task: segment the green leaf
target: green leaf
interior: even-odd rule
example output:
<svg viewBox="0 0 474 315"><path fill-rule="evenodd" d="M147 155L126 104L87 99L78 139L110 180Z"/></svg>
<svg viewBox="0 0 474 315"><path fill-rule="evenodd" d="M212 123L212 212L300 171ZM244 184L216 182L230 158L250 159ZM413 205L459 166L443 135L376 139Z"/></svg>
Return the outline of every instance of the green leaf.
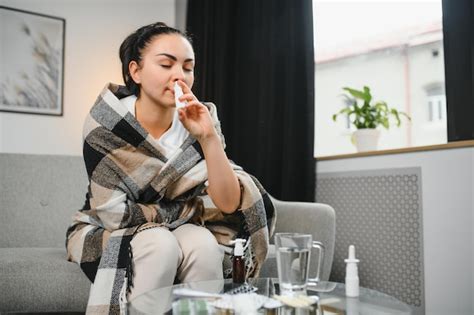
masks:
<svg viewBox="0 0 474 315"><path fill-rule="evenodd" d="M399 112L395 109L391 109L391 113L395 118L397 126L400 126L401 122L399 115Z"/></svg>
<svg viewBox="0 0 474 315"><path fill-rule="evenodd" d="M374 105L374 108L376 108L376 110L383 111L383 112L387 112L388 110L388 106L386 102L380 101L378 102Z"/></svg>
<svg viewBox="0 0 474 315"><path fill-rule="evenodd" d="M343 108L345 109L342 109L338 112L332 116L333 121L336 121L337 116L342 114L346 114L348 116L352 114L352 109L348 108Z"/></svg>
<svg viewBox="0 0 474 315"><path fill-rule="evenodd" d="M366 86L364 86L363 89L364 89L364 93L366 96L366 100L369 104L372 99L371 93L370 92L370 88Z"/></svg>
<svg viewBox="0 0 474 315"><path fill-rule="evenodd" d="M408 119L410 121L411 121L411 117L407 114L404 112L399 112L399 115L401 115Z"/></svg>
<svg viewBox="0 0 474 315"><path fill-rule="evenodd" d="M361 91L347 87L345 87L342 89L348 92L354 97L358 99L360 99L364 101L370 101L370 97L366 96L368 95L362 91Z"/></svg>

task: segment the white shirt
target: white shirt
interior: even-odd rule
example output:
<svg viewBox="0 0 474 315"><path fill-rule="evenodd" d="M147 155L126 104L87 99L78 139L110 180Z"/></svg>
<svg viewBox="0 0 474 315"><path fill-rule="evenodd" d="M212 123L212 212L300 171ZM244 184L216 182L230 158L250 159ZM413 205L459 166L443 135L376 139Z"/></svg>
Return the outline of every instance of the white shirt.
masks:
<svg viewBox="0 0 474 315"><path fill-rule="evenodd" d="M171 127L164 133L163 133L159 139L153 138L164 150L164 155L169 159L174 153L182 144L189 134L189 132L187 131L179 120L177 109L174 114ZM135 95L130 95L130 96L120 99L121 103L128 109L131 114L135 117L135 106L137 98Z"/></svg>

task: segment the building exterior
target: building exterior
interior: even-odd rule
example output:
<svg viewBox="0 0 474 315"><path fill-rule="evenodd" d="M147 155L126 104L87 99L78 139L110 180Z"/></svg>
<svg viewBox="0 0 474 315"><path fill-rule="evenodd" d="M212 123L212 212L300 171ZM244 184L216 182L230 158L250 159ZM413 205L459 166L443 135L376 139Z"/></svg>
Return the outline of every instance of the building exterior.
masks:
<svg viewBox="0 0 474 315"><path fill-rule="evenodd" d="M374 100L385 100L389 106L408 113L412 118L411 122L402 119L402 124L399 129L393 123L389 130L381 128L381 136L379 142L379 149L387 149L445 143L447 139L446 124L446 102L444 84L444 58L441 21L435 23L413 27L362 42L355 42L348 46L325 49L317 49L315 73L315 157L356 152L351 142L351 135L354 128L343 116L338 117L337 122L333 122L332 115L345 106L342 88L347 86L352 88L361 89L365 85L370 87Z"/></svg>

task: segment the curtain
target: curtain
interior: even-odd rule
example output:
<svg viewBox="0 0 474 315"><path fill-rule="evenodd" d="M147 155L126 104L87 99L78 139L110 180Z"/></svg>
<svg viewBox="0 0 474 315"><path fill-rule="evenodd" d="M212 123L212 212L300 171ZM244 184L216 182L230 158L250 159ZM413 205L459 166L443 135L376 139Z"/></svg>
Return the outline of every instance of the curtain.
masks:
<svg viewBox="0 0 474 315"><path fill-rule="evenodd" d="M312 8L311 0L241 0L237 1L215 0L188 0L187 17L187 31L193 40L196 58L194 94L201 100L214 102L217 106L227 146L226 151L229 158L257 177L271 195L282 200L315 201L315 160L313 156L314 134L314 58Z"/></svg>
<svg viewBox="0 0 474 315"><path fill-rule="evenodd" d="M461 0L455 1L447 0L443 0L443 24L446 89L448 120L448 141L453 141L470 140L474 139L474 126L473 122L474 114L474 4L472 0Z"/></svg>

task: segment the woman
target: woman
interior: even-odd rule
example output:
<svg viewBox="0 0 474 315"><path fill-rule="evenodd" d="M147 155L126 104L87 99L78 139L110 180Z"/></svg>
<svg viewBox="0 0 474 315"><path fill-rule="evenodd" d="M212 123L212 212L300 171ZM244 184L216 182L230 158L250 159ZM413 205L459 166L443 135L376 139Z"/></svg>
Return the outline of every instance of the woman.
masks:
<svg viewBox="0 0 474 315"><path fill-rule="evenodd" d="M181 32L162 23L155 23L139 29L126 38L120 48L123 77L126 87L108 83L92 108L84 126L84 159L90 182L85 205L76 215L67 233L68 260L78 262L93 284L87 309L89 313L118 313L122 302L159 287L170 286L176 281L187 282L221 278L229 273L230 269L223 270L223 264L233 250L227 246L231 240L241 236L250 240L247 250L249 276L256 276L266 256L269 234L274 224L274 210L268 196L257 180L229 161L224 150L225 145L214 104L203 104L191 92L195 59L190 40ZM179 85L184 94L177 100L187 105L176 110L175 84Z"/></svg>

